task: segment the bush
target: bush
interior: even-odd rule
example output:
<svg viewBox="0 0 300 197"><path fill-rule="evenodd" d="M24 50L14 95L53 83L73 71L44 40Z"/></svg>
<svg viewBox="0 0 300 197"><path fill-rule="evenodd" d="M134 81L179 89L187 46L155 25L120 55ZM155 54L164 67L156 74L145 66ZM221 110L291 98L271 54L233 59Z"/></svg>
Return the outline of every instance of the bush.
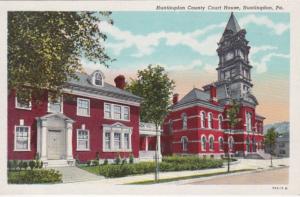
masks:
<svg viewBox="0 0 300 197"><path fill-rule="evenodd" d="M9 171L11 171L13 167L13 163L10 159L7 163L7 167Z"/></svg>
<svg viewBox="0 0 300 197"><path fill-rule="evenodd" d="M106 159L105 158L103 165L107 165L108 164L108 160Z"/></svg>
<svg viewBox="0 0 300 197"><path fill-rule="evenodd" d="M36 162L33 160L32 159L29 163L29 166L31 170L34 170L32 169L36 167Z"/></svg>
<svg viewBox="0 0 300 197"><path fill-rule="evenodd" d="M16 172L18 165L18 160L13 160L13 167Z"/></svg>
<svg viewBox="0 0 300 197"><path fill-rule="evenodd" d="M44 163L43 162L42 160L39 167L41 169L42 168Z"/></svg>
<svg viewBox="0 0 300 197"><path fill-rule="evenodd" d="M92 163L94 166L99 166L99 160L93 160Z"/></svg>
<svg viewBox="0 0 300 197"><path fill-rule="evenodd" d="M122 160L122 165L127 164L127 160L125 159Z"/></svg>
<svg viewBox="0 0 300 197"><path fill-rule="evenodd" d="M52 169L50 170L38 170L22 171L19 173L14 172L10 172L8 175L8 183L19 184L27 184L46 183L56 183L61 182L62 175L59 172Z"/></svg>
<svg viewBox="0 0 300 197"><path fill-rule="evenodd" d="M20 171L21 171L23 167L23 163L24 163L22 160L18 162L18 166ZM26 162L25 161L25 163L26 163ZM25 168L25 170L26 170L26 169Z"/></svg>
<svg viewBox="0 0 300 197"><path fill-rule="evenodd" d="M118 165L119 163L120 165L121 160L120 155L118 155L115 159L114 163Z"/></svg>
<svg viewBox="0 0 300 197"><path fill-rule="evenodd" d="M87 166L90 166L91 165L91 161L89 159L87 162Z"/></svg>
<svg viewBox="0 0 300 197"><path fill-rule="evenodd" d="M40 160L36 160L36 163L35 168L38 168L36 169L40 168L41 162Z"/></svg>
<svg viewBox="0 0 300 197"><path fill-rule="evenodd" d="M28 167L28 163L27 162L23 162L23 166L24 170L27 170Z"/></svg>
<svg viewBox="0 0 300 197"><path fill-rule="evenodd" d="M132 154L130 154L129 161L130 164L133 164L134 162L134 158Z"/></svg>

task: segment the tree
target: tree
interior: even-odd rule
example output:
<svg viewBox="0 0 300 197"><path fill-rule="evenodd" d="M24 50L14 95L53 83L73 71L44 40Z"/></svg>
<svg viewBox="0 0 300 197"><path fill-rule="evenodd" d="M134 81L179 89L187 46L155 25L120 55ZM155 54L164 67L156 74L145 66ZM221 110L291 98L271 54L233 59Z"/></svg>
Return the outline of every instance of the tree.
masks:
<svg viewBox="0 0 300 197"><path fill-rule="evenodd" d="M278 133L276 131L274 127L267 129L267 132L264 137L264 141L265 145L269 147L270 151L271 159L271 167L273 167L272 158L273 152L274 154L274 150L276 143L276 138L278 137Z"/></svg>
<svg viewBox="0 0 300 197"><path fill-rule="evenodd" d="M240 107L239 102L238 104L236 100L232 100L230 106L226 111L226 116L228 120L229 132L228 138L229 140L229 138L231 134L232 128L233 130L240 121L239 114ZM228 141L228 145L227 152L228 150L227 165L227 171L229 174L230 170L230 149L232 149L228 146L230 146L229 141Z"/></svg>
<svg viewBox="0 0 300 197"><path fill-rule="evenodd" d="M84 57L88 60L108 66L108 62L112 59L106 54L102 43L106 40L106 35L101 32L99 26L99 21L106 21L112 24L112 20L109 17L111 12L26 12L21 12L8 12L8 84L9 90L15 90L21 102L29 101L33 97L38 101L41 97L42 92L46 89L52 92L54 98L61 94L62 87L69 78L76 78L75 72L82 70L82 66L79 60Z"/></svg>
<svg viewBox="0 0 300 197"><path fill-rule="evenodd" d="M134 94L139 96L143 98L141 105L141 121L146 122L150 122L155 124L156 133L158 137L158 127L162 124L164 119L168 112L168 108L170 104L170 101L175 85L174 81L169 78L163 67L156 65L149 65L146 69L138 71L138 75L136 80L132 79L130 84L125 88L130 91ZM158 158L158 138L157 136L156 149L156 154L155 158L156 164L155 179L157 182L158 178L159 167Z"/></svg>

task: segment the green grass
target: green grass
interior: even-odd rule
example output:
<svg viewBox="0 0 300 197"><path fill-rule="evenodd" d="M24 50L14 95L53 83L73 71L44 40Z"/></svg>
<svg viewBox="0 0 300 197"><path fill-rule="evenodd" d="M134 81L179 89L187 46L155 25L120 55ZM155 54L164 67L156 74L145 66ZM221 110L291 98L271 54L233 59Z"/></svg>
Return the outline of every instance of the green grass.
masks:
<svg viewBox="0 0 300 197"><path fill-rule="evenodd" d="M210 173L198 175L185 176L172 178L159 179L158 182L156 182L153 180L140 181L136 182L128 183L130 185L141 185L152 184L163 183L175 181L191 179L207 177L219 175L228 174L227 172L217 172L213 173ZM243 169L239 170L233 170L229 172L230 174L239 172L252 171L254 170L252 169Z"/></svg>

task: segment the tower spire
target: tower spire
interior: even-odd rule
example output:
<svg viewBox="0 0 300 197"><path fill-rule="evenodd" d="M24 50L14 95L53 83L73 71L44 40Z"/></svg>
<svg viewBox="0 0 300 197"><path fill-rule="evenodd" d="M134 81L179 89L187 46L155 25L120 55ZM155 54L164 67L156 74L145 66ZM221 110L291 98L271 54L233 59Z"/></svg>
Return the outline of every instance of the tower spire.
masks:
<svg viewBox="0 0 300 197"><path fill-rule="evenodd" d="M236 33L240 31L241 29L232 11L231 14L225 29L225 31L228 30L230 30L234 33Z"/></svg>

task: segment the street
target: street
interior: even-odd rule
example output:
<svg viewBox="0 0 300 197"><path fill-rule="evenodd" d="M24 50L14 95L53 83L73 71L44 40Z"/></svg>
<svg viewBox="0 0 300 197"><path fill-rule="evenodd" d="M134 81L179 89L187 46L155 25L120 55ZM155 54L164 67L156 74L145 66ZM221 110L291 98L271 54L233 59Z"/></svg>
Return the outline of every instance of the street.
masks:
<svg viewBox="0 0 300 197"><path fill-rule="evenodd" d="M244 174L236 175L232 175L220 177L213 178L208 180L196 181L190 182L185 184L200 185L225 185L229 184L236 185L260 185L265 184L267 185L272 184L270 185L279 184L288 184L288 179L289 169L290 168L286 167L284 168L276 169L258 172Z"/></svg>

